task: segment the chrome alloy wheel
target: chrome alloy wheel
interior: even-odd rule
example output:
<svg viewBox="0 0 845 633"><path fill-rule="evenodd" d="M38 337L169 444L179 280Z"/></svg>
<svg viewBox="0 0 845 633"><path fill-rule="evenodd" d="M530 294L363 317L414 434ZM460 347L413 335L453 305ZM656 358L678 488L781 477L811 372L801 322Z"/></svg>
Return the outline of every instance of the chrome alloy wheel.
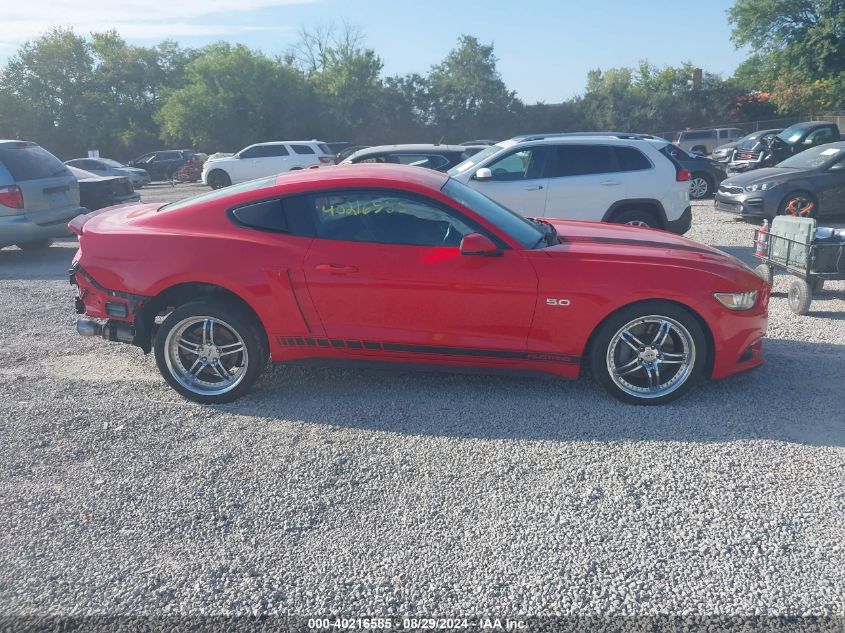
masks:
<svg viewBox="0 0 845 633"><path fill-rule="evenodd" d="M651 228L649 224L646 221L642 220L631 220L627 222L625 222L626 225L633 226L649 228Z"/></svg>
<svg viewBox="0 0 845 633"><path fill-rule="evenodd" d="M704 197L708 193L709 185L706 179L702 177L695 177L690 182L690 188L689 192L691 197L695 199L699 199Z"/></svg>
<svg viewBox="0 0 845 633"><path fill-rule="evenodd" d="M195 316L184 319L173 327L168 334L165 343L165 359L167 367L173 377L185 388L197 394L207 396L221 395L234 389L243 379L246 374L249 358L245 343L236 330L223 320L207 316Z"/></svg>
<svg viewBox="0 0 845 633"><path fill-rule="evenodd" d="M658 315L652 315L635 318L619 329L610 341L606 354L607 369L612 380L621 390L637 398L650 399L664 396L681 387L689 377L695 364L696 352L694 340L688 330L676 320Z"/></svg>

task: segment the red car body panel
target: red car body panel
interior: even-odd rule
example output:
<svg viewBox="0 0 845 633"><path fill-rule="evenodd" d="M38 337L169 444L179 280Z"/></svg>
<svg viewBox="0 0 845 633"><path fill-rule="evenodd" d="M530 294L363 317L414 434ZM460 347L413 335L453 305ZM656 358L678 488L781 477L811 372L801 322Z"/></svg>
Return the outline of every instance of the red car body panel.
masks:
<svg viewBox="0 0 845 633"><path fill-rule="evenodd" d="M733 257L669 232L600 223L553 220L561 241L552 247L529 249L440 191L449 177L429 170L391 165L352 165L286 173L273 186L188 205L174 212L157 212L162 202L127 205L83 216L70 224L79 237L80 249L74 261L83 311L90 317L132 322L141 306L169 288L186 283L209 283L234 293L253 309L267 332L272 359L281 361L316 358L362 359L507 368L542 371L565 377L577 377L588 340L602 320L623 306L643 300L664 299L686 306L698 316L713 340L711 377L720 378L761 364L760 341L766 331L769 290L764 281ZM508 246L499 257L465 256L456 248L379 244L300 237L245 228L234 223L226 211L242 203L335 188L393 189L425 196L467 215ZM752 310L734 313L721 305L712 293L757 290L760 297ZM106 302L127 304L128 316L120 320L106 313Z"/></svg>

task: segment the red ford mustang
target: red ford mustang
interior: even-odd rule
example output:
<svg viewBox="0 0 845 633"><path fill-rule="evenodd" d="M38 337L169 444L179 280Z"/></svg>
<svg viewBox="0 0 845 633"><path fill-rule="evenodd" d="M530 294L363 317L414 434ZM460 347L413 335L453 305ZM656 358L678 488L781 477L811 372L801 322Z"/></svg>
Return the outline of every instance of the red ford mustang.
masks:
<svg viewBox="0 0 845 633"><path fill-rule="evenodd" d="M70 277L77 288L78 333L134 344L154 353L160 371L173 388L186 397L204 403L233 401L250 389L268 360L288 362L314 359L444 365L544 372L575 379L585 367L616 397L629 402L657 404L679 397L702 376L718 379L759 365L767 321L768 285L732 256L668 232L593 222L525 219L443 174L421 168L392 165L356 165L295 172L238 185L176 203L126 205L76 218L69 226L80 238Z"/></svg>

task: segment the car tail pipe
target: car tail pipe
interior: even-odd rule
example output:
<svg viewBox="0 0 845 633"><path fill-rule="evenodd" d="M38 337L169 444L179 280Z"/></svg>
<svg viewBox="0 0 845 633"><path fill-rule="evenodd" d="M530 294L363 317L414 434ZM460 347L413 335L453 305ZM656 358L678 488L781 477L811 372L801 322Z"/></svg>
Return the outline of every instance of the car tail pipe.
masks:
<svg viewBox="0 0 845 633"><path fill-rule="evenodd" d="M79 334L85 337L90 337L99 336L109 341L127 343L133 343L135 336L134 328L131 324L119 321L109 320L104 323L95 320L83 318L79 318L76 322L76 329Z"/></svg>

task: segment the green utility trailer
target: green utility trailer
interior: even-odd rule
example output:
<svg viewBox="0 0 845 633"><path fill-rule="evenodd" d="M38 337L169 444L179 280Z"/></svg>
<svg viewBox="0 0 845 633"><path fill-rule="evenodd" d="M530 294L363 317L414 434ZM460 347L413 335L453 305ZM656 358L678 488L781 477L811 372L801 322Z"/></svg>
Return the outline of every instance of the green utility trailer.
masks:
<svg viewBox="0 0 845 633"><path fill-rule="evenodd" d="M755 256L762 262L755 270L771 287L775 270L782 270L794 277L789 288L788 297L790 309L796 314L803 315L809 311L814 294L822 292L826 280L845 280L845 230L836 230L824 227L817 227L815 219L789 216L779 216L774 219L769 233L758 230L755 234ZM756 250L760 243L765 244L763 254Z"/></svg>

